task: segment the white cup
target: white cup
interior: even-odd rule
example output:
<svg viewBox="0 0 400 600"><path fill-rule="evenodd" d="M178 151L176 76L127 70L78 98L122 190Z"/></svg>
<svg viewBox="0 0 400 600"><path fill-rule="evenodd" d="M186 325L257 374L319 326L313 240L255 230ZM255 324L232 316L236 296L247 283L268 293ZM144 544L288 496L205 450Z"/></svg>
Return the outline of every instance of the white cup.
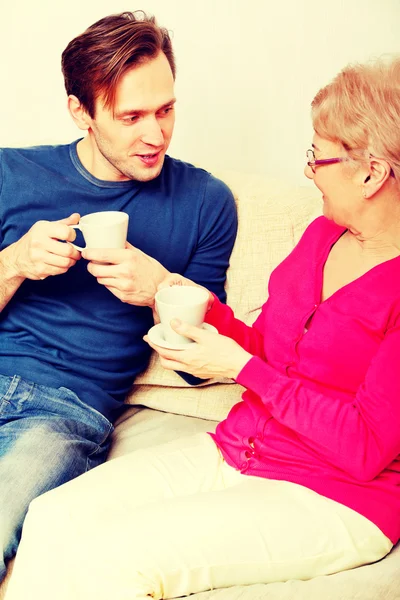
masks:
<svg viewBox="0 0 400 600"><path fill-rule="evenodd" d="M209 295L206 290L198 287L177 285L169 287L163 288L156 293L155 298L156 307L163 329L164 337L167 342L174 345L189 344L194 341L179 334L172 329L170 323L172 319L177 318L191 325L199 326L204 322L204 318L207 310Z"/></svg>
<svg viewBox="0 0 400 600"><path fill-rule="evenodd" d="M126 243L129 218L128 213L117 211L103 211L88 214L82 217L78 225L70 225L71 228L79 230L82 232L87 248L125 248ZM86 249L75 244L71 246L81 251Z"/></svg>

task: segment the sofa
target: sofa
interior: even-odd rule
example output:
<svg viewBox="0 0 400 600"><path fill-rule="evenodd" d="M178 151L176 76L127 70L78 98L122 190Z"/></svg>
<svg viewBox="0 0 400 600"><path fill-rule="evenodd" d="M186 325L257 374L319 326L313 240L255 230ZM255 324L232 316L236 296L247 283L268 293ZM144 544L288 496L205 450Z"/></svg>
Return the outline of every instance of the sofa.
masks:
<svg viewBox="0 0 400 600"><path fill-rule="evenodd" d="M236 199L239 219L238 235L227 276L226 286L228 302L238 317L249 324L255 320L267 296L267 286L270 272L294 247L308 223L322 212L320 194L314 187L297 186L260 176L226 171L213 173L230 187ZM243 388L230 380L214 379L195 387L188 385L178 374L162 369L155 352L147 369L136 381L126 400L128 405L115 426L109 460L138 449L202 431L213 431L219 421L225 417L231 407L240 400ZM400 545L398 544L387 557L377 563L340 573L304 581L289 580L285 582L234 587L203 592L190 596L195 600L400 600ZM113 600L118 600L117 589Z"/></svg>

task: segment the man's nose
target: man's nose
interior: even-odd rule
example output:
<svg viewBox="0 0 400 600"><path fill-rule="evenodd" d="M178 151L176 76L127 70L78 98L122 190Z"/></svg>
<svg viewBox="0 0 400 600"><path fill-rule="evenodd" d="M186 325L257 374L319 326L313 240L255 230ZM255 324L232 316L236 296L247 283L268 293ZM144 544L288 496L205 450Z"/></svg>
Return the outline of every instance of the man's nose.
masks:
<svg viewBox="0 0 400 600"><path fill-rule="evenodd" d="M162 130L160 125L156 117L150 117L144 121L143 125L143 129L141 137L141 140L145 143L152 146L159 147L164 144L164 138Z"/></svg>

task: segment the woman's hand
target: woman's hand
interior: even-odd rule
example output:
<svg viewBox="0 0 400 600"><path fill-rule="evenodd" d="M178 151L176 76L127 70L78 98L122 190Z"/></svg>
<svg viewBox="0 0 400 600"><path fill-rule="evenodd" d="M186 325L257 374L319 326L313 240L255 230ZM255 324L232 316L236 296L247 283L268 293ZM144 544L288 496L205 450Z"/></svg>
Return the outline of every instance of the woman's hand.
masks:
<svg viewBox="0 0 400 600"><path fill-rule="evenodd" d="M177 318L171 321L172 328L178 333L192 339L197 343L189 344L186 350L171 350L163 348L152 343L147 335L142 338L159 354L162 366L166 369L185 372L204 379L215 377L224 377L235 379L243 368L253 356L246 351L234 341L228 337L180 322Z"/></svg>

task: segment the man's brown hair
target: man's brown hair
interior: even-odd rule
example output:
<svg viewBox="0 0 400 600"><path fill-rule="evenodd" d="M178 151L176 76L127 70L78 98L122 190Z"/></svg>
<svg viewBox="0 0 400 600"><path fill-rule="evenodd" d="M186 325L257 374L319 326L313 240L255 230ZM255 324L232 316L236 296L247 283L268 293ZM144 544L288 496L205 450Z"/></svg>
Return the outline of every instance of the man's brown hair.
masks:
<svg viewBox="0 0 400 600"><path fill-rule="evenodd" d="M111 109L114 105L116 90L119 81L126 71L157 56L161 51L165 54L169 62L174 78L176 71L174 58L170 36L167 30L158 26L154 17L141 12L125 12L103 18L92 25L84 32L71 41L62 54L62 71L67 94L75 95L91 117L95 117L95 100L101 95L105 106Z"/></svg>

